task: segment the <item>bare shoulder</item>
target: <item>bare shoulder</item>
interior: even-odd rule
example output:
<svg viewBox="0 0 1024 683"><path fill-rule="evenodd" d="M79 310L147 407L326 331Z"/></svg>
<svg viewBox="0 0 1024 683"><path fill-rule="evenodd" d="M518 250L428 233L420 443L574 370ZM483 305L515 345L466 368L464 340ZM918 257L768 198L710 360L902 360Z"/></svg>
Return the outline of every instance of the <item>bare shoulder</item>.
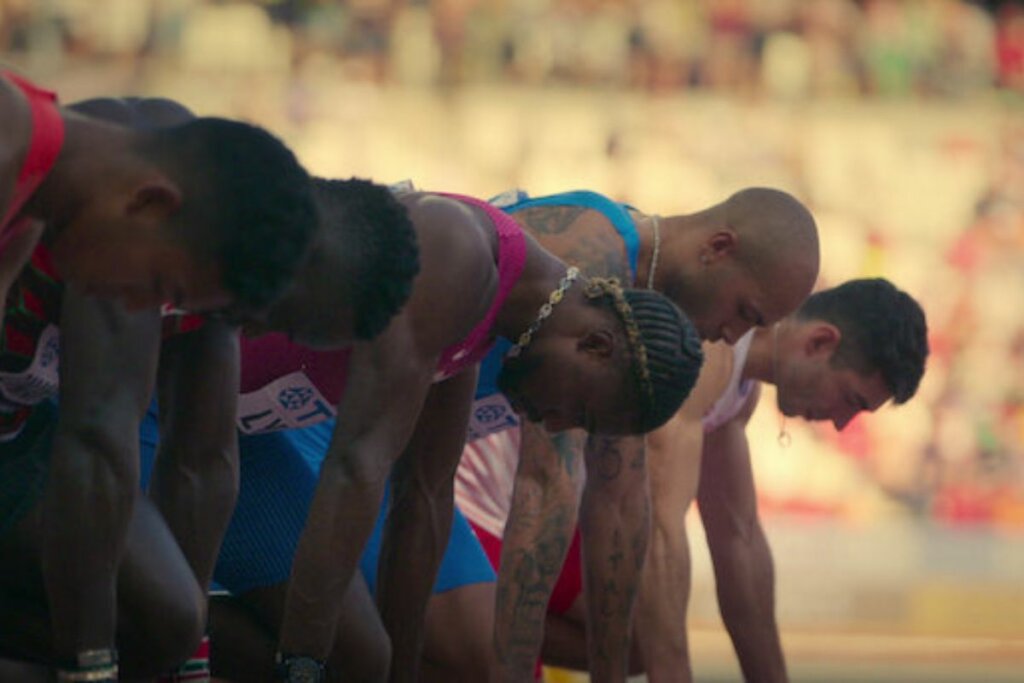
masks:
<svg viewBox="0 0 1024 683"><path fill-rule="evenodd" d="M0 73L0 113L4 118L3 134L7 134L10 127L19 125L25 130L30 129L29 108L28 101L21 89L10 79Z"/></svg>
<svg viewBox="0 0 1024 683"><path fill-rule="evenodd" d="M27 100L19 88L8 78L0 76L0 119L5 123L0 128L0 198L6 206L6 201L13 189L14 183L20 170L20 166L29 146L32 133L30 108Z"/></svg>
<svg viewBox="0 0 1024 683"><path fill-rule="evenodd" d="M182 124L196 117L186 106L166 98L139 98L135 97L119 98L104 97L79 101L69 105L69 109L79 114L139 129L158 128Z"/></svg>
<svg viewBox="0 0 1024 683"><path fill-rule="evenodd" d="M498 276L495 258L496 240L494 229L487 215L480 209L446 196L428 193L411 193L400 197L400 201L405 205L417 234L420 252L420 269L408 307L417 328L445 347L462 339L475 325L489 307L491 297L486 293L496 291Z"/></svg>
<svg viewBox="0 0 1024 683"><path fill-rule="evenodd" d="M567 205L545 205L523 209L512 214L516 221L546 249L565 262L579 267L589 276L618 277L625 282L630 281L630 270L623 240L604 213L583 206Z"/></svg>
<svg viewBox="0 0 1024 683"><path fill-rule="evenodd" d="M495 232L488 216L482 210L451 197L429 193L411 193L400 197L416 230L420 246L422 270L430 279L447 279L454 278L464 282L464 278L477 270L485 272L494 270L494 258Z"/></svg>

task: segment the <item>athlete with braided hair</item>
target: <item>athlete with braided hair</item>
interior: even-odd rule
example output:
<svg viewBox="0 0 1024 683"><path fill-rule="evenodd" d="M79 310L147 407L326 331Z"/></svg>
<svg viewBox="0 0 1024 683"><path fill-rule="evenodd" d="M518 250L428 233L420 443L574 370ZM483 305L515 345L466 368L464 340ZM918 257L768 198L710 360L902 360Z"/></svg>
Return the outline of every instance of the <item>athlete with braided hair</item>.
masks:
<svg viewBox="0 0 1024 683"><path fill-rule="evenodd" d="M785 416L832 422L839 431L859 412L877 410L888 401L901 405L913 396L923 374L928 351L924 312L914 299L883 279L862 279L813 294L796 312L771 327L750 331L733 347L721 343L705 345L705 361L698 383L680 411L667 424L647 436L655 541L650 547L639 596L630 673L646 673L651 681L691 681L685 619L690 577L685 515L697 495L715 570L724 623L732 637L746 680L787 681L783 655L774 618L772 554L759 523L745 427L758 401L760 383L774 384L779 409ZM456 500L495 566L500 558L520 446L517 430L507 430L467 444L456 478ZM580 537L575 534L547 607L543 653L545 663L572 669L587 669L587 612L584 600ZM433 638L440 640L446 627L461 633L489 632L491 614L480 607L453 612L455 608L487 603L495 585L484 583L433 596L427 622L437 628ZM460 656L432 665L452 681L475 681L481 672L467 666L466 643Z"/></svg>
<svg viewBox="0 0 1024 683"><path fill-rule="evenodd" d="M471 628L460 635L484 642L476 647L452 647L452 640L441 637L427 648L427 659L438 668L438 679L456 680L446 665L457 661L456 671L472 671L468 680L480 680L482 676L513 683L528 679L540 654L546 608L578 518L584 552L589 634L589 670L594 683L626 679L633 607L648 542L647 470L623 466L644 459L643 439L610 439L587 459L587 485L580 499L580 436L567 434L551 440L525 429L513 486L515 492L504 533L496 609L494 634ZM818 274L819 254L816 224L808 209L792 195L776 189L755 187L738 190L719 203L692 213L669 216L650 215L590 191L576 191L535 198L514 191L495 199L546 248L592 275L619 277L625 282L663 292L688 314L704 339L734 343L753 326L768 326L795 309L810 291ZM445 595L456 609L486 610L491 602L466 590L463 596ZM493 657L482 658L473 653L490 652L492 641L497 647ZM487 587L468 587L484 594Z"/></svg>
<svg viewBox="0 0 1024 683"><path fill-rule="evenodd" d="M380 336L344 352L315 351L299 344L331 337L330 315L294 316L289 310L319 311L321 273L310 267L301 272L296 286L271 309L268 320L288 320L288 334L269 334L243 341L240 413L242 478L239 501L222 549L214 579L234 594L224 611L240 603L264 628L265 651L243 645L242 657L227 659L244 627L217 629L219 611L212 612L214 672L234 680L265 681L275 669L284 681L344 674L347 680L377 680L389 667L396 680L415 677L420 655L423 613L452 524L452 479L467 435L519 423L513 408L552 431L581 427L594 434L631 434L654 428L673 413L687 396L703 361L696 331L670 300L654 292L624 289L614 280L589 281L544 250L504 213L483 201L455 195L409 193L398 195L417 231L421 268L408 303ZM381 524L382 550L377 591L378 619L356 566L380 512L388 479L387 525ZM479 362L499 337L509 355L504 365L489 368L489 387L474 407ZM339 181L319 181L315 187L324 221L336 220L328 199L346 184ZM488 401L498 384L509 402ZM362 633L371 639L372 648L359 643ZM492 573L481 554L483 572Z"/></svg>
<svg viewBox="0 0 1024 683"><path fill-rule="evenodd" d="M590 670L596 680L619 680L625 673L630 610L646 545L646 477L642 441L590 437L584 453L583 440L575 431L557 435L554 444L534 423L523 423L523 444L512 513L505 537L507 588L497 590L500 613L495 633L476 627L481 621L438 621L428 611L423 672L454 681L451 671L472 671L464 680L485 680L490 674L492 644L498 644L499 678L516 682L528 679L538 657L547 601L572 536L581 489L580 525L587 542L589 586L600 590L588 603L598 637L591 640L600 655ZM703 211L658 220L587 191L523 201L520 197L508 210L540 243L594 275L610 276L663 291L690 310L703 337L735 341L752 326L772 324L807 296L818 270L818 247L814 219L796 198L776 190L750 187ZM457 514L431 602L457 610L493 610L493 572L464 520ZM506 357L510 344L499 341L482 363L476 401L470 417L470 434L476 438L518 423L493 378L502 372L502 387L515 398L519 384L538 391L559 392L561 385L541 378L521 379L534 370L529 357ZM372 647L382 639L364 599L366 618L349 617L347 630L339 630L334 656L348 664L361 664L378 673L389 657ZM330 435L317 428L281 435L266 451L321 452ZM246 482L244 471L240 499L252 509L280 496L279 487L270 476ZM240 680L255 680L245 665L260 661L256 648L243 646L232 660L223 648L220 662ZM257 605L264 623L275 624L281 598L258 588L246 591L249 606ZM377 576L376 557L383 513L363 557L363 575L372 584ZM224 601L213 612L223 625L246 614L233 609L238 602ZM240 628L219 629L214 618L214 639L223 645L242 632ZM267 504L263 528L288 516L282 508ZM407 659L396 658L393 673L402 677L414 667ZM518 397L517 404L533 417L545 415L541 408ZM264 652L272 650L274 632L263 632ZM255 468L257 448L251 442L247 461ZM665 345L665 339L652 334L645 343ZM560 426L552 414L547 416L547 427ZM288 547L268 555L290 557ZM653 378L656 363L648 361Z"/></svg>

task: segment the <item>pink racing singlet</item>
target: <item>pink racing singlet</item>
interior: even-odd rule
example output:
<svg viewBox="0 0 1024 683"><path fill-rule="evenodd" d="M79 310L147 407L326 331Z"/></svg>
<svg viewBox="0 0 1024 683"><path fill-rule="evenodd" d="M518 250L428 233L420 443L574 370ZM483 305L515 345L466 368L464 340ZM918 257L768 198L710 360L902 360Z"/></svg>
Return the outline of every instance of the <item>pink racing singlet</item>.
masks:
<svg viewBox="0 0 1024 683"><path fill-rule="evenodd" d="M255 338L241 338L241 386L238 424L241 431L249 434L308 426L336 416L336 408L343 396L349 370L350 350L316 351L291 342L284 334L273 333ZM494 337L491 329L495 318L521 274L525 262L526 242L520 227L507 215L479 200L455 195L444 195L466 204L481 207L491 219L499 239L497 262L499 277L498 289L487 313L462 341L445 349L439 360L434 380L438 382L448 378L479 361L493 345Z"/></svg>
<svg viewBox="0 0 1024 683"><path fill-rule="evenodd" d="M27 220L19 215L26 202L32 195L52 168L56 161L64 141L64 125L57 106L55 94L40 88L12 73L5 71L2 76L18 86L29 102L32 120L32 135L29 148L16 181L13 195L4 211L0 229L0 250L6 247L9 242L27 226Z"/></svg>

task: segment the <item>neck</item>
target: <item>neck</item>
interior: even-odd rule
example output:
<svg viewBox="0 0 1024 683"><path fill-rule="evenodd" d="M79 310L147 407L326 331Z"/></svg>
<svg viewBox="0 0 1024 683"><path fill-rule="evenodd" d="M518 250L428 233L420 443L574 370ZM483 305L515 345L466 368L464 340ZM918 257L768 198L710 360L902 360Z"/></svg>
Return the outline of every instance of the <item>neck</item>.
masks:
<svg viewBox="0 0 1024 683"><path fill-rule="evenodd" d="M528 254L522 275L511 290L495 320L494 328L496 333L514 342L536 321L542 306L549 301L552 292L558 289L561 281L566 275L567 265L528 240ZM550 317L544 321L538 331L542 332L552 327L552 318L558 318L554 313L565 305L565 301L582 295L580 285L581 277L566 290L562 303L556 305Z"/></svg>
<svg viewBox="0 0 1024 683"><path fill-rule="evenodd" d="M742 373L743 380L755 380L775 385L776 381L777 359L779 351L778 345L781 341L783 331L778 328L783 324L779 322L769 328L757 328L751 343Z"/></svg>
<svg viewBox="0 0 1024 683"><path fill-rule="evenodd" d="M632 286L638 288L647 288L651 275L652 264L655 270L655 276L652 288L657 289L661 279L658 274L665 249L667 232L666 227L669 220L650 214L634 220L639 240L636 275ZM656 252L656 221L657 223L657 234L659 243L657 264L653 263Z"/></svg>

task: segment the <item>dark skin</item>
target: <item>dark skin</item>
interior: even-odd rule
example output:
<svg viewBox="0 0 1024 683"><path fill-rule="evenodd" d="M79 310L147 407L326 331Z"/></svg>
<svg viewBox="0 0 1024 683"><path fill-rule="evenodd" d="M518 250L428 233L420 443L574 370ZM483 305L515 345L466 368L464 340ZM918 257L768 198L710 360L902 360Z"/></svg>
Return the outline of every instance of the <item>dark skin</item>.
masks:
<svg viewBox="0 0 1024 683"><path fill-rule="evenodd" d="M90 294L120 300L129 310L144 310L170 301L194 310L212 310L230 305L230 298L221 287L219 267L213 258L198 258L173 238L183 229L174 219L186 200L166 161L141 155L138 146L144 129L180 123L194 117L182 107L165 99L101 100L57 109L63 125L63 143L53 166L21 208L18 220L27 220L28 229L18 233L0 254L0 286L5 294L38 243L45 243L60 276ZM31 131L29 105L22 92L11 82L0 76L0 115L4 115L5 131L0 136L0 198L9 202L19 170L29 147Z"/></svg>
<svg viewBox="0 0 1024 683"><path fill-rule="evenodd" d="M646 548L647 493L642 438L590 439L564 437L546 446L547 436L524 428L520 463L516 478L516 491L502 549L502 570L498 576L495 633L496 664L491 680L518 681L530 676L542 643L545 608L579 518L588 568L585 585L593 605L590 616L597 626L589 643L591 654L591 674L598 680L615 680L624 669L626 658L617 656L628 643L628 617L640 574L633 554ZM627 283L631 277L622 240L601 213L577 207L540 207L517 212L513 217L547 248L584 267L589 275L617 277ZM586 470L580 460L580 454L585 452ZM622 458L627 457L630 465L623 467Z"/></svg>
<svg viewBox="0 0 1024 683"><path fill-rule="evenodd" d="M122 670L131 675L154 675L186 659L201 638L205 619L205 592L237 492L237 448L235 424L238 371L237 336L231 327L212 320L195 331L161 341L161 317L156 309L131 313L116 303L88 296L66 284L60 318L60 413L54 437L47 488L35 511L6 542L27 544L34 552L12 555L28 565L20 570L23 577L40 571L50 610L36 612L51 625L38 630L33 644L4 645L16 653L31 652L38 661L72 661L77 651L121 647ZM127 124L170 125L191 116L181 107L168 102L100 100L83 104L88 114ZM162 439L150 491L156 508L139 496L138 428L158 379ZM31 546L26 538L42 539L40 547Z"/></svg>
<svg viewBox="0 0 1024 683"><path fill-rule="evenodd" d="M17 178L30 145L32 128L29 104L20 89L5 78L0 77L0 119L5 122L0 135L0 208L0 215L5 214L14 191ZM4 298L44 233L44 222L31 218L29 224L0 251L0 295Z"/></svg>
<svg viewBox="0 0 1024 683"><path fill-rule="evenodd" d="M394 466L394 498L384 538L378 604L393 647L391 680L413 680L419 662L425 606L445 545L452 512L452 479L464 442L467 416L476 382L475 367L441 382L433 382L441 351L462 339L486 312L498 282L494 259L497 239L488 217L479 209L436 196L413 194L402 198L416 227L420 246L421 271L409 302L377 339L355 347L333 441L326 455L304 533L300 539L290 580L279 645L281 651L326 659L333 646L331 634L345 614L340 610L361 550L375 521L386 481ZM543 327L529 350L549 360L548 373L572 364L595 385L614 389L602 395L580 386L565 399L574 403L552 402L524 383L524 396L548 421L574 427L590 424L598 429L629 432L634 419L618 388L624 380L625 366L610 362L620 341L615 315L583 305L581 288L573 288ZM515 337L527 327L564 272L565 265L528 239L525 270L497 316L494 327L497 334ZM452 292L482 292L480 297L452 297Z"/></svg>
<svg viewBox="0 0 1024 683"><path fill-rule="evenodd" d="M516 473L516 491L503 546L503 562L497 585L498 603L495 626L497 663L491 679L512 682L527 679L542 645L545 610L522 611L510 608L532 592L541 603L550 595L558 572L539 575L519 571L520 562L505 570L505 558L533 560L542 543L567 548L573 532L572 515L553 514L551 508L578 500L587 605L589 671L593 681L623 681L628 673L632 613L649 536L649 510L643 438L589 440L583 455L589 471L601 474L587 477L582 499L575 499L568 481L581 456L579 448L565 442L557 446L560 458L537 458ZM777 224L792 221L806 225L810 217L794 203L769 201L757 190L698 213L661 219L661 250L653 288L668 295L690 316L703 338L733 342L753 326L769 324L796 307L809 291L817 271L817 244L789 257L790 277L771 290L751 277L733 257L747 237L743 227L756 223ZM543 246L591 275L614 276L629 284L631 276L624 242L609 220L598 211L575 206L530 207L512 214ZM653 217L631 210L640 238L635 286L646 286L653 254ZM766 218L760 215L761 204L772 207ZM517 493L530 487L537 495L527 497ZM536 520L526 532L520 520ZM523 445L523 459L530 448Z"/></svg>

